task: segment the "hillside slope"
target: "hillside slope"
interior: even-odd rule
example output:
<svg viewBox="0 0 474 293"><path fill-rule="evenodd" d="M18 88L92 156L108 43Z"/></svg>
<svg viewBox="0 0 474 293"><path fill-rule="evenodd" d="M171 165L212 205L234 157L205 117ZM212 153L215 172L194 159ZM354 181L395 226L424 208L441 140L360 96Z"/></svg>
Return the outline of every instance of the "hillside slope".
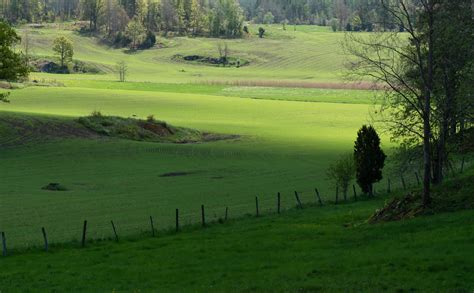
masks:
<svg viewBox="0 0 474 293"><path fill-rule="evenodd" d="M138 238L121 240L118 244L110 241L91 244L85 249L74 248L77 244L53 248L52 252L47 253L36 251L24 252L1 259L0 289L7 291L24 290L34 288L39 290L74 289L78 291L150 290L177 291L265 291L272 287L272 291L336 291L351 290L368 292L393 291L445 291L470 292L474 287L474 257L472 253L474 242L474 209L433 215L402 221L379 224L366 224L367 218L376 208L381 206L386 198L378 198L374 200L336 206L308 207L302 210L293 210L281 215L265 215L259 218L249 217L211 226L205 229L191 227L186 231L176 234L171 232L152 238L144 235ZM457 183L472 181L474 173L471 172L456 180ZM472 194L472 190L461 189L457 192ZM445 192L444 187L437 192Z"/></svg>

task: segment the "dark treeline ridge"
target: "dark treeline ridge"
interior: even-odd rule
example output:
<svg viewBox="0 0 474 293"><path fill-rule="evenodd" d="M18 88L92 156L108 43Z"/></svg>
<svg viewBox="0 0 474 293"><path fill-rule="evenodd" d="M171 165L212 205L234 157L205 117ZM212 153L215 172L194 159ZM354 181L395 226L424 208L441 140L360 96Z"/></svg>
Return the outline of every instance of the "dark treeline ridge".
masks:
<svg viewBox="0 0 474 293"><path fill-rule="evenodd" d="M326 26L331 26L335 32L337 30L358 31L389 30L399 29L390 21L390 17L383 8L380 0L240 0L240 3L245 12L247 19L259 23L308 24Z"/></svg>
<svg viewBox="0 0 474 293"><path fill-rule="evenodd" d="M195 35L216 37L239 38L249 31L244 28L246 21L268 24L276 23L287 24L313 24L332 27L334 31L339 30L362 31L397 29L390 24L378 0L232 0L0 0L0 17L12 24L25 23L39 23L63 21L88 21L88 31L103 32L111 36L115 36L120 32L125 33L128 26L129 34L132 30L137 34L144 31L143 36L148 32L172 33L182 35Z"/></svg>

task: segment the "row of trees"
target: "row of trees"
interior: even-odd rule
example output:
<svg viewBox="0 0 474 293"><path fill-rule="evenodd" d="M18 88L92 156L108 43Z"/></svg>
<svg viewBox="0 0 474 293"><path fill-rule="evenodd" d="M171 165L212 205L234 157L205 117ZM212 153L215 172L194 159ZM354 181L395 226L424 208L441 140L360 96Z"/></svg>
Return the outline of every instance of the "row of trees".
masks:
<svg viewBox="0 0 474 293"><path fill-rule="evenodd" d="M147 32L156 32L161 31L165 33L172 32L184 35L207 35L215 37L222 37L234 38L242 36L244 17L243 12L237 0L163 0L159 1L147 0L0 0L0 16L12 23L24 22L40 22L60 20L84 20L89 22L88 30L94 32L103 32L110 36L134 32L133 36L145 39Z"/></svg>
<svg viewBox="0 0 474 293"><path fill-rule="evenodd" d="M474 26L471 0L381 0L385 12L392 21L392 25L401 28L407 33L402 35L396 32L387 32L383 34L374 34L368 38L353 34L348 35L346 50L356 58L350 65L352 72L365 78L370 75L377 83L385 85L386 90L382 98L384 102L376 118L384 124L394 140L400 142L403 148L410 153L420 152L422 160L422 167L424 171L424 202L427 206L431 201L430 189L432 184L440 184L449 167L451 152L457 149L466 129L472 126L473 117L474 65Z"/></svg>
<svg viewBox="0 0 474 293"><path fill-rule="evenodd" d="M327 26L332 26L334 30L364 31L381 30L393 30L402 28L393 23L392 16L384 10L379 0L163 0L159 1L149 0L0 0L0 17L12 23L24 22L48 22L80 19L89 21L89 29L94 31L101 30L114 34L119 31L124 32L128 23L134 19L142 25L146 31L153 31L176 32L180 34L206 35L232 37L238 37L242 35L243 20L253 21L257 23L312 24Z"/></svg>
<svg viewBox="0 0 474 293"><path fill-rule="evenodd" d="M399 28L392 24L379 1L381 0L239 0L249 20L253 20L258 23L313 24L327 26L332 26L333 30L363 31L384 30L393 30Z"/></svg>

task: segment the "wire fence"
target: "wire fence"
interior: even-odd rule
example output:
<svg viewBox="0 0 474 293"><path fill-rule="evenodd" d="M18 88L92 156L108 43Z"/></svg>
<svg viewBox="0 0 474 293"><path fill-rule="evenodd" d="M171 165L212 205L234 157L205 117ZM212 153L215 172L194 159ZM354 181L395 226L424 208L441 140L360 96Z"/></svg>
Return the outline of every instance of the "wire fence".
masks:
<svg viewBox="0 0 474 293"><path fill-rule="evenodd" d="M345 199L340 189L335 187L333 194L322 194L316 187L312 190L295 190L293 194L289 193L279 193L256 196L248 196L245 203L230 205L214 204L197 205L191 209L174 209L164 212L150 213L132 217L126 216L127 208L123 210L125 216L113 218L107 214L83 218L88 223L78 222L50 223L49 227L39 223L35 228L30 224L19 224L16 228L1 232L3 255L7 255L9 251L37 248L47 250L52 245L71 243L78 246L84 245L89 241L138 236L143 235L158 236L166 231L180 229L192 225L201 225L249 216L260 216L282 212L289 209L300 208L310 205L322 205L343 203ZM414 170L395 176L391 176L373 185L375 195L386 194L391 192L409 190L423 185L422 176L418 171ZM465 159L449 171L448 176L455 176L467 168L468 164ZM354 185L349 188L347 201L354 201L361 196L361 190Z"/></svg>

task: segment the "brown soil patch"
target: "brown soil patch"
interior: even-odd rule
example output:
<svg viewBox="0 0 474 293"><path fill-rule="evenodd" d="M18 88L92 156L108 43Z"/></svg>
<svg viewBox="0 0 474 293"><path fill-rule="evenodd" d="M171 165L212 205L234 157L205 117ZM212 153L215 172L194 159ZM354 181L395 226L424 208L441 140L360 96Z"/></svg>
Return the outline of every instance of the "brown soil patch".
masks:
<svg viewBox="0 0 474 293"><path fill-rule="evenodd" d="M198 171L177 171L175 172L171 172L162 174L158 177L172 177L185 176L195 174L200 172Z"/></svg>
<svg viewBox="0 0 474 293"><path fill-rule="evenodd" d="M212 80L214 81L205 81L204 84L215 85L240 86L245 87L274 87L297 88L308 88L331 89L344 89L367 90L379 90L384 89L384 85L377 84L370 82L346 82L348 83L340 82L315 82L293 81L275 81L253 80L225 81Z"/></svg>

